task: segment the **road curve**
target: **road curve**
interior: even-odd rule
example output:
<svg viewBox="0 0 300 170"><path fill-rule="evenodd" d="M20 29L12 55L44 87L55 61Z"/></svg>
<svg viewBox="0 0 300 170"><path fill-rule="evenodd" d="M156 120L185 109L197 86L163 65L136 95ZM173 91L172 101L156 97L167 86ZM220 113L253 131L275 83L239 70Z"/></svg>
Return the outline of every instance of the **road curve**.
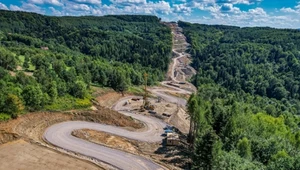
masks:
<svg viewBox="0 0 300 170"><path fill-rule="evenodd" d="M102 131L137 140L145 141L149 141L156 142L161 140L161 136L153 136L153 130L156 131L156 129L148 128L148 130L144 132L140 133L136 132L131 132L118 127L100 124L81 121L71 121L69 122L65 122L53 125L47 129L44 135L45 140L49 141L49 142L58 147L90 157L109 164L119 169L130 170L134 170L143 169L152 170L165 169L157 164L145 158L114 149L92 143L73 136L71 135L72 131L79 129L91 129L95 130Z"/></svg>
<svg viewBox="0 0 300 170"><path fill-rule="evenodd" d="M182 89L179 91L176 90L178 88L170 86L169 86L165 84L161 84L167 87L175 89L175 90L163 89L159 88L155 88L151 89L148 90L152 92L150 93L157 95L155 96L159 96L166 101L177 104L183 107L185 107L187 103L187 101L185 99L169 95L164 92L179 93L186 94L190 94L190 92Z"/></svg>
<svg viewBox="0 0 300 170"><path fill-rule="evenodd" d="M145 158L124 152L99 145L72 136L72 131L80 129L91 129L105 132L124 137L135 140L143 141L148 142L158 142L162 140L163 129L167 124L158 119L153 117L148 117L136 114L133 114L129 112L121 111L121 113L132 117L143 122L146 126L146 130L142 132L134 132L126 130L122 128L113 126L95 123L80 121L73 121L65 122L53 125L46 130L44 134L44 139L54 145L58 147L90 157L91 157L109 164L117 168L126 170L141 169L150 169L148 170L164 169L164 168L153 162Z"/></svg>
<svg viewBox="0 0 300 170"><path fill-rule="evenodd" d="M72 136L72 131L80 129L91 129L105 132L135 140L150 142L159 142L164 138L160 135L164 133L163 129L167 124L156 118L131 113L127 111L121 111L122 107L120 106L128 99L123 98L114 105L113 109L123 114L138 120L144 123L146 127L144 131L140 132L132 132L119 127L95 123L80 121L72 121L56 124L47 128L43 136L46 141L58 147L90 157L114 166L115 168L127 170L151 170L166 169L150 160L143 157L131 154L118 150L95 144L76 137ZM162 82L162 85L166 86L175 90L161 89L159 88L155 89L151 89L151 92L165 99L165 100L182 106L186 106L186 100L165 94L165 91L190 94L190 92L186 90L167 85L167 82ZM182 57L182 54L179 54L179 57L173 58L174 62L172 66L171 65L173 73L178 59ZM173 82L178 82L173 74L171 77Z"/></svg>

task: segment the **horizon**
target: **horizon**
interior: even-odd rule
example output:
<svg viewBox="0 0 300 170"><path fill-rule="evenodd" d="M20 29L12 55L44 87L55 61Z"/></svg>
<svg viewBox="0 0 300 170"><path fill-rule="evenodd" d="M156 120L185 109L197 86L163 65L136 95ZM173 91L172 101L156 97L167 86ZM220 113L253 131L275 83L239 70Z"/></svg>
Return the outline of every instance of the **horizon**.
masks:
<svg viewBox="0 0 300 170"><path fill-rule="evenodd" d="M17 0L13 2L10 0L0 0L0 9L14 11L23 11L36 13L49 16L93 16L116 15L154 15L167 22L175 21L175 22L179 20L194 23L213 25L226 25L242 27L263 27L300 29L300 1L298 0L275 1L269 0L149 0L66 0Z"/></svg>

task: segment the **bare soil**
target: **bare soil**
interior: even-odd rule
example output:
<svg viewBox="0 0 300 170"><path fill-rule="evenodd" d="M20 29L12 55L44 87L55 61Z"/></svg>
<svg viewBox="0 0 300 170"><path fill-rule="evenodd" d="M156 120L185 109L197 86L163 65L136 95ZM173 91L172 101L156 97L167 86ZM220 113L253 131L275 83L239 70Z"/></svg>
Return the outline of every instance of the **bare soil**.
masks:
<svg viewBox="0 0 300 170"><path fill-rule="evenodd" d="M100 105L101 106L108 108L111 108L113 105L115 103L124 96L121 95L121 94L114 92L109 92L105 94L96 98L98 102Z"/></svg>
<svg viewBox="0 0 300 170"><path fill-rule="evenodd" d="M87 159L73 154L77 158L64 154L60 154L55 152L51 149L45 147L41 147L37 144L47 145L42 138L44 132L47 127L60 122L76 120L95 122L118 126L135 129L136 128L142 128L143 126L141 123L134 120L115 111L101 107L97 107L98 111L76 111L60 113L55 112L33 113L22 115L17 119L0 123L0 145L0 156L0 169L41 169L63 169L67 170L80 169L99 169L99 166L84 163L81 159ZM32 143L24 142L15 142L19 139L31 142ZM47 166L54 166L50 168ZM10 151L5 151L6 150L12 150Z"/></svg>
<svg viewBox="0 0 300 170"><path fill-rule="evenodd" d="M121 150L127 152L148 158L149 158L161 164L170 169L187 169L190 162L188 156L189 150L186 144L182 143L178 146L174 146L164 147L164 143L150 143L132 140L117 136L103 132L86 129L74 131L72 135L94 143Z"/></svg>
<svg viewBox="0 0 300 170"><path fill-rule="evenodd" d="M181 98L188 100L190 96L189 94L178 93L174 92L167 92L169 91L165 92L166 94L171 95L176 97Z"/></svg>
<svg viewBox="0 0 300 170"><path fill-rule="evenodd" d="M53 170L91 170L102 169L89 162L77 159L67 156L64 154L53 151L40 146L35 145L21 139L20 139L0 146L0 169L7 170L36 170L40 169Z"/></svg>
<svg viewBox="0 0 300 170"><path fill-rule="evenodd" d="M161 102L157 102L157 99L151 98L149 98L148 101L154 106L154 110L152 110L156 113L155 115L151 114L147 111L143 112L139 112L140 106L144 105L143 104L143 100L136 101L130 100L130 104L128 104L125 106L123 106L124 110L135 110L136 112L137 113L146 115L150 115L154 116L157 115L162 116L163 113L172 114L176 112L177 110L177 105L172 103L167 102L163 100Z"/></svg>
<svg viewBox="0 0 300 170"><path fill-rule="evenodd" d="M186 112L183 108L179 108L168 120L167 122L172 125L173 125L178 129L184 134L188 134L190 125L190 121L189 117L186 113Z"/></svg>
<svg viewBox="0 0 300 170"><path fill-rule="evenodd" d="M10 75L12 76L16 76L16 72L17 71L21 71L24 69L20 66L17 66L16 70L16 71L15 71L9 71ZM24 74L28 76L33 76L33 72L28 72L24 71Z"/></svg>
<svg viewBox="0 0 300 170"><path fill-rule="evenodd" d="M12 139L12 136L6 134L14 134L15 139L17 135L37 141L43 141L41 138L46 128L54 124L66 121L78 120L101 123L123 127L142 128L143 126L142 124L134 120L115 111L105 108L101 107L97 107L98 111L76 111L61 113L63 112L54 112L34 113L26 114L21 116L17 119L6 122L0 122L0 141L3 137L3 141Z"/></svg>

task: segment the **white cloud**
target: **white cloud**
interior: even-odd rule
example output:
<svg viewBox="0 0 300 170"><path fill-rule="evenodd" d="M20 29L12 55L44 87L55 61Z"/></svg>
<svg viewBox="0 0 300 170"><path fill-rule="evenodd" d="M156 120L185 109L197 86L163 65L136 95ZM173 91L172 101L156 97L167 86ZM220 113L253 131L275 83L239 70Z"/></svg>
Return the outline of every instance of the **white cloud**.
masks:
<svg viewBox="0 0 300 170"><path fill-rule="evenodd" d="M76 16L81 15L97 15L120 14L143 14L156 15L166 20L184 20L192 22L197 22L209 24L220 24L244 26L260 26L283 27L287 27L300 28L300 2L293 7L284 7L276 11L268 13L262 8L255 8L245 11L238 8L238 4L251 5L259 4L262 0L109 0L110 4L102 4L102 0L22 0L22 6L9 5L9 9L14 10L29 11L44 14L47 7L50 14L59 16L66 15L72 15ZM200 11L206 15L204 16L197 16L192 14ZM0 9L8 9L5 5L0 2ZM49 7L42 6L45 4L51 5Z"/></svg>
<svg viewBox="0 0 300 170"><path fill-rule="evenodd" d="M15 5L10 5L10 8L8 9L15 11L22 11L33 12L41 14L44 14L45 12L45 10L38 6L37 5L28 3L22 2L22 5L20 7Z"/></svg>
<svg viewBox="0 0 300 170"><path fill-rule="evenodd" d="M190 15L192 11L192 8L187 6L187 4L175 4L174 6L173 4L174 12L175 13L179 14L183 13L185 15Z"/></svg>
<svg viewBox="0 0 300 170"><path fill-rule="evenodd" d="M57 6L61 6L64 4L59 0L28 0L28 4L29 3L40 5L47 4Z"/></svg>
<svg viewBox="0 0 300 170"><path fill-rule="evenodd" d="M10 8L9 9L13 11L21 11L23 10L19 7L15 5L10 5Z"/></svg>
<svg viewBox="0 0 300 170"><path fill-rule="evenodd" d="M250 27L257 26L267 26L279 28L300 28L300 17L295 17L294 15L290 15L286 16L278 15L279 16L269 14L261 8L253 8L255 9L250 9L247 11L242 11L238 13L229 13L213 12L211 13L211 17L204 17L191 19L189 20L190 22L207 24L213 24L234 25L243 27L250 26Z"/></svg>
<svg viewBox="0 0 300 170"><path fill-rule="evenodd" d="M263 0L217 0L214 2L219 3L223 3L238 4L247 4L248 5L261 2Z"/></svg>
<svg viewBox="0 0 300 170"><path fill-rule="evenodd" d="M296 9L300 9L300 3L299 1L297 6L295 6Z"/></svg>
<svg viewBox="0 0 300 170"><path fill-rule="evenodd" d="M50 11L51 9L52 14L56 16L60 16L64 14L62 12L58 10L53 7L49 7Z"/></svg>
<svg viewBox="0 0 300 170"><path fill-rule="evenodd" d="M77 3L78 3L94 5L101 5L101 0L70 0Z"/></svg>
<svg viewBox="0 0 300 170"><path fill-rule="evenodd" d="M240 13L241 12L239 8L233 6L233 4L227 3L225 4L223 4L220 8L220 12L225 13Z"/></svg>
<svg viewBox="0 0 300 170"><path fill-rule="evenodd" d="M8 7L4 4L0 2L0 9L4 10L8 10Z"/></svg>
<svg viewBox="0 0 300 170"><path fill-rule="evenodd" d="M113 3L116 4L145 4L148 2L145 0L109 0Z"/></svg>
<svg viewBox="0 0 300 170"><path fill-rule="evenodd" d="M300 14L300 2L298 2L298 6L297 4L294 8L287 7L289 8L284 7L280 9L281 12L293 14Z"/></svg>
<svg viewBox="0 0 300 170"><path fill-rule="evenodd" d="M281 12L288 13L296 13L296 14L300 12L296 10L289 7L287 8L284 7L280 9Z"/></svg>
<svg viewBox="0 0 300 170"><path fill-rule="evenodd" d="M259 8L251 9L250 8L249 13L250 15L261 16L267 16L267 13L263 10L265 9L261 8L257 7Z"/></svg>
<svg viewBox="0 0 300 170"><path fill-rule="evenodd" d="M78 11L76 10L81 11L89 11L91 9L88 5L84 4L75 4L70 7L72 10L75 10Z"/></svg>
<svg viewBox="0 0 300 170"><path fill-rule="evenodd" d="M153 2L150 1L150 2L143 4L139 5L135 5L125 6L123 10L124 10L125 13L129 13L144 14L155 14L153 15L160 14L168 14L172 13L172 11L171 7L169 3L165 1Z"/></svg>

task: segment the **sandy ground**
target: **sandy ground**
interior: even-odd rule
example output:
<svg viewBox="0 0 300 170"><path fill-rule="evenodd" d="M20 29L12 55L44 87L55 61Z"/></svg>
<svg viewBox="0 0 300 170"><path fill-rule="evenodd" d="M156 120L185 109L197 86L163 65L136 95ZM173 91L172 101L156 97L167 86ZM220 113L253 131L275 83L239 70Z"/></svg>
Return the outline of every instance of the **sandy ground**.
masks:
<svg viewBox="0 0 300 170"><path fill-rule="evenodd" d="M0 169L3 170L43 170L41 169L50 170L92 170L101 169L101 168L91 163L67 156L63 154L47 149L43 147L32 144L23 140L16 140L18 141L11 142L0 146Z"/></svg>

